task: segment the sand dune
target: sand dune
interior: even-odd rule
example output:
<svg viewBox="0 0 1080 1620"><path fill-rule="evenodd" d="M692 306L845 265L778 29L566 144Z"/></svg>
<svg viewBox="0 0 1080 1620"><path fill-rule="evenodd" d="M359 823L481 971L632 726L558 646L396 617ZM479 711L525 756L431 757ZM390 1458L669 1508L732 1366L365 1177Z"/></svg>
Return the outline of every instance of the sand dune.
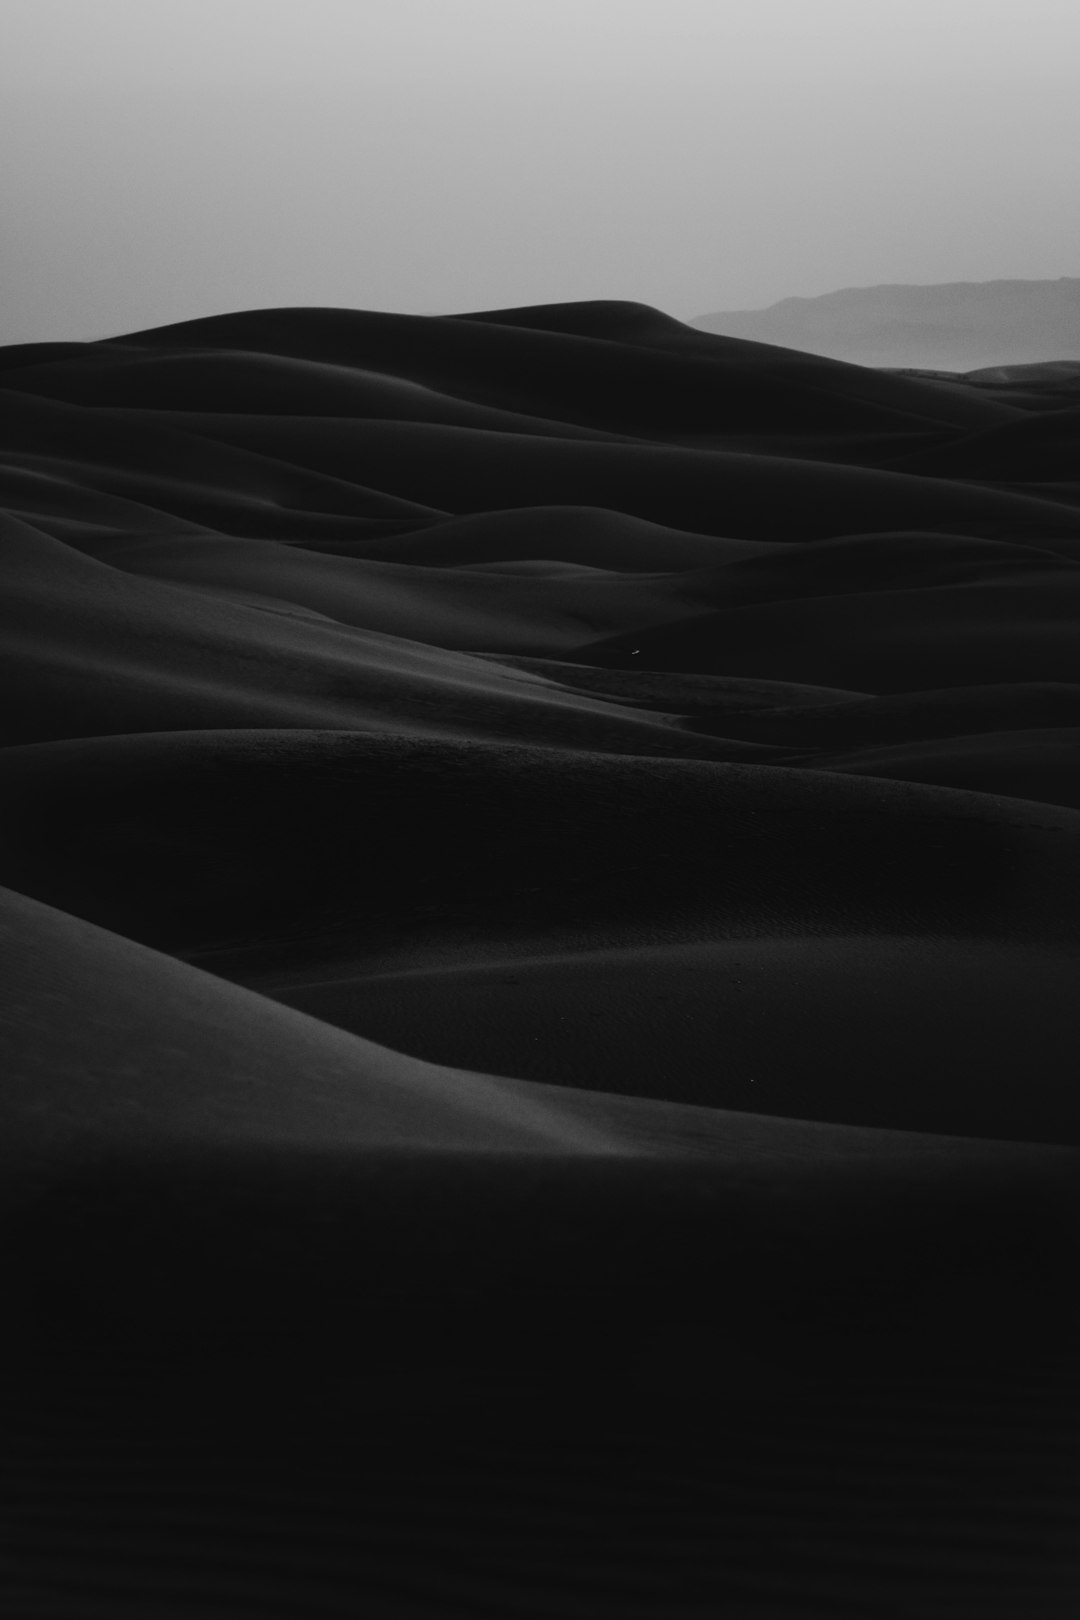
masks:
<svg viewBox="0 0 1080 1620"><path fill-rule="evenodd" d="M1013 536L1079 538L1080 521L1071 509L1039 497L886 471L721 448L711 451L670 446L598 443L419 422L236 416L158 412L161 425L282 465L338 480L357 473L365 484L433 510L455 513L547 504L599 506L676 528L770 540L807 539L871 530L888 513L890 529L916 527L1005 538ZM117 411L111 419L121 438L131 413Z"/></svg>
<svg viewBox="0 0 1080 1620"><path fill-rule="evenodd" d="M613 430L616 423L637 433L652 425L666 438L683 427L728 422L737 429L807 423L835 413L844 425L863 431L879 416L955 424L1004 418L1000 403L981 398L960 397L912 379L899 379L757 343L708 338L644 305L595 302L443 318L376 314L352 310L314 309L253 311L206 318L129 335L125 342L151 348L224 348L369 368L456 393L475 402L520 409L523 390L554 419Z"/></svg>
<svg viewBox="0 0 1080 1620"><path fill-rule="evenodd" d="M880 933L1033 939L1048 944L1076 937L1076 814L1066 809L974 793L765 764L733 764L337 731L266 729L87 738L7 749L2 758L4 843L0 876L11 885L143 942L188 955L242 944L285 951L291 973L346 950L383 968L499 953L525 938L649 944L666 940ZM74 804L81 806L76 839L64 834Z"/></svg>
<svg viewBox="0 0 1080 1620"><path fill-rule="evenodd" d="M1044 727L1036 731L990 731L974 736L956 735L920 742L864 749L845 755L817 755L812 762L815 769L850 770L883 778L935 782L960 788L1001 793L1080 809L1080 727Z"/></svg>
<svg viewBox="0 0 1080 1620"><path fill-rule="evenodd" d="M936 465L946 465L947 474L971 475L1001 483L1025 484L1045 479L1073 481L1080 472L1080 408L1073 407L1036 415L1022 422L1010 423L976 433L952 447L952 454L943 462L940 449L930 449L906 458L904 465L914 471L934 471Z"/></svg>
<svg viewBox="0 0 1080 1620"><path fill-rule="evenodd" d="M598 302L425 318L323 308L244 311L93 342L0 349L0 651L7 694L0 747L2 1228L10 1310L8 1391L20 1613L472 1613L788 1617L818 1614L1065 1615L1079 1587L1067 1414L1075 1406L1080 896L1080 526L1071 371L902 376L694 330L638 303Z"/></svg>
<svg viewBox="0 0 1080 1620"><path fill-rule="evenodd" d="M708 566L772 551L770 543L686 532L597 507L546 505L469 514L370 538L360 535L353 541L303 543L309 549L333 549L333 553L377 560L460 567L527 562L546 559L627 573L657 573Z"/></svg>
<svg viewBox="0 0 1080 1620"><path fill-rule="evenodd" d="M507 741L555 739L603 749L726 758L722 743L673 735L674 724L552 687L541 679L380 631L362 632L304 605L260 591L186 589L131 574L52 538L17 518L1 518L12 583L3 605L6 633L3 653L12 685L33 682L33 702L12 708L6 719L8 743L164 729L174 730L267 725L413 732L418 735L503 736ZM407 593L397 605L416 624ZM482 625L484 590L471 616ZM420 606L421 628L428 628L431 615Z"/></svg>
<svg viewBox="0 0 1080 1620"><path fill-rule="evenodd" d="M579 659L622 666L635 659L646 667L694 673L742 673L845 688L861 685L884 695L926 687L1069 682L1075 671L1075 626L1079 596L1071 572L1055 569L1010 581L892 591L856 591L848 595L763 603L745 609L698 615L667 625L605 639L575 650Z"/></svg>

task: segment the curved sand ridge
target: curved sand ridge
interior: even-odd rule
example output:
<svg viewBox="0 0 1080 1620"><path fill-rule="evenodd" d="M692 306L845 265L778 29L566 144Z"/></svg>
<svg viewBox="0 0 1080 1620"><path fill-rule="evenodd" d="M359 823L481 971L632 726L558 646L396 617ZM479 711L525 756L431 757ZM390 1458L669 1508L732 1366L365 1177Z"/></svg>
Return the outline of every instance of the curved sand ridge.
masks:
<svg viewBox="0 0 1080 1620"><path fill-rule="evenodd" d="M3 1179L19 1601L30 1613L279 1612L697 1614L1066 1614L1080 1582L1072 1536L1077 1188L1080 501L1070 412L1026 375L976 382L893 375L696 331L638 304L594 303L427 318L320 309L244 311L105 341L0 349L0 523L5 711L0 751Z"/></svg>

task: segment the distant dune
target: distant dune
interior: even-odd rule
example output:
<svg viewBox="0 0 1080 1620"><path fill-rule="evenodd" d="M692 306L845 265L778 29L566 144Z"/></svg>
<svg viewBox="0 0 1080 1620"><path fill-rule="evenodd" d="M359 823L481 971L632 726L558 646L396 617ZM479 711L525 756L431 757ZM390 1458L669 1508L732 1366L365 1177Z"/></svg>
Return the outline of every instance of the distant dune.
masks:
<svg viewBox="0 0 1080 1620"><path fill-rule="evenodd" d="M2 1505L13 1534L13 1616L586 1616L602 1620L805 1620L809 1616L1057 1617L1075 1612L1080 1110L1080 366L1003 366L968 379L913 365L905 375L814 356L800 334L713 336L642 305L612 301L423 317L313 307L245 311L87 343L0 349L0 1235L5 1263Z"/></svg>
<svg viewBox="0 0 1080 1620"><path fill-rule="evenodd" d="M898 284L845 289L817 297L789 297L764 309L716 312L699 316L689 324L704 331L788 347L861 365L890 368L922 368L966 372L980 368L1021 365L1050 361L1080 361L1080 278L1063 277L1052 281L1007 280L922 286Z"/></svg>

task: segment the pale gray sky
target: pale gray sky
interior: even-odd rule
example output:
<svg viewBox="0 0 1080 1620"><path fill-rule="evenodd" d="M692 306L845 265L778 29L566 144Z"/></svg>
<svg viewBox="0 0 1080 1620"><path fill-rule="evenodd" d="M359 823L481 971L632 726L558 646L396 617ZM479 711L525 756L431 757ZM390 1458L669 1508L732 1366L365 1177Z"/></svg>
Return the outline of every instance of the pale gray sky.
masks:
<svg viewBox="0 0 1080 1620"><path fill-rule="evenodd" d="M295 303L446 312L582 298L639 298L681 317L884 281L927 282L1080 275L1080 4L1075 0L0 0L0 342L91 337L228 309Z"/></svg>

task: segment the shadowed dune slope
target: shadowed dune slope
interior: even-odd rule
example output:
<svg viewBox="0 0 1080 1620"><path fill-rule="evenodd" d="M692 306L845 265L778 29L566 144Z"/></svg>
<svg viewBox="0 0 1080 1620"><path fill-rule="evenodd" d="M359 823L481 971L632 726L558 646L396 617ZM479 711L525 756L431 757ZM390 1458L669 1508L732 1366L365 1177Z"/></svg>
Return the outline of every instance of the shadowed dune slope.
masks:
<svg viewBox="0 0 1080 1620"><path fill-rule="evenodd" d="M627 931L638 944L677 938L825 935L870 932L983 936L1048 944L1076 940L1080 910L1080 819L1070 810L997 796L802 769L733 764L297 728L117 736L8 748L0 759L3 787L1 877L11 885L136 939L185 954L221 949L235 941L279 948L299 973L309 953L353 951L378 963L453 955L455 934L475 926L472 950L501 952L504 940L593 935L608 944Z"/></svg>
<svg viewBox="0 0 1080 1620"><path fill-rule="evenodd" d="M640 759L320 733L254 732L113 738L8 749L4 763L5 881L134 937L171 949L324 1019L433 1060L571 1086L815 1119L1049 1141L1075 1139L1080 1030L1075 1015L1080 822L1071 813L1021 801L788 769ZM70 804L82 807L78 835L60 854Z"/></svg>
<svg viewBox="0 0 1080 1620"><path fill-rule="evenodd" d="M1039 496L885 470L778 455L763 456L727 446L713 450L671 446L595 443L424 422L161 412L160 424L261 459L337 480L357 475L363 483L432 509L456 513L548 503L605 507L671 527L767 540L808 539L867 530L888 513L890 529L907 526L999 537L1080 538L1080 520L1071 509ZM110 421L121 438L131 412L116 411Z"/></svg>
<svg viewBox="0 0 1080 1620"><path fill-rule="evenodd" d="M378 631L361 631L297 603L257 592L207 592L139 578L48 536L19 519L0 517L11 584L1 610L6 622L2 654L10 681L23 697L6 715L6 743L148 730L255 725L341 728L361 730L544 739L622 751L726 758L724 745L710 738L680 736L672 723L564 691L534 676ZM756 745L732 744L740 758ZM482 623L482 592L475 617Z"/></svg>
<svg viewBox="0 0 1080 1620"><path fill-rule="evenodd" d="M1075 479L1080 473L1080 408L1074 405L978 432L950 448L949 454L943 456L940 450L918 452L906 458L902 465L909 471L935 473L940 466L947 476L951 473L967 474L1005 484L1022 484L1047 479Z"/></svg>
<svg viewBox="0 0 1080 1620"><path fill-rule="evenodd" d="M21 1327L4 1412L15 1586L58 1612L128 1612L222 1593L259 1613L290 1593L309 1613L333 1615L359 1596L435 1617L449 1594L475 1608L498 1590L514 1604L538 1588L564 1611L584 1587L594 1613L624 1614L629 1586L642 1613L691 1613L736 1596L750 1615L850 1604L875 1587L920 1602L978 1597L983 1613L1068 1598L1075 1570L1071 1535L1031 1504L1069 1500L1069 1381L1060 1311L1046 1308L1076 1260L1074 1159L1051 1148L766 1119L489 1079L407 1060L19 896L1 897L7 1004L2 1193L8 1303Z"/></svg>
<svg viewBox="0 0 1080 1620"><path fill-rule="evenodd" d="M977 791L1008 792L1018 797L1080 808L1080 727L1045 727L1035 731L992 731L973 736L949 736L913 744L902 744L854 751L846 755L816 755L812 761L815 770L846 771L883 778L931 782Z"/></svg>
<svg viewBox="0 0 1080 1620"><path fill-rule="evenodd" d="M1075 672L1077 610L1080 600L1071 573L1029 582L1021 577L1005 585L949 586L819 597L807 602L770 602L741 610L720 612L604 640L575 649L575 659L622 667L629 664L688 673L744 674L841 687L862 687L885 695L928 687L1069 682Z"/></svg>
<svg viewBox="0 0 1080 1620"><path fill-rule="evenodd" d="M598 302L453 317L416 317L330 309L264 310L222 315L129 335L125 342L153 348L225 347L385 371L480 402L515 406L524 391L547 406L542 415L610 429L615 423L638 432L654 424L664 437L705 414L740 427L824 417L861 428L881 418L969 423L1003 420L1008 407L980 399L958 401L933 387L758 344L709 337L640 305Z"/></svg>
<svg viewBox="0 0 1080 1620"><path fill-rule="evenodd" d="M314 308L242 311L87 343L0 348L0 1161L0 1236L7 1284L1 1509L16 1527L14 1612L86 1620L159 1614L580 1615L597 1620L808 1620L811 1615L1057 1618L1076 1611L1076 1556L1080 1066L1080 524L1071 375L900 376L695 330L639 303L593 302L432 317Z"/></svg>
<svg viewBox="0 0 1080 1620"><path fill-rule="evenodd" d="M40 1272L50 1241L84 1243L84 1235L48 1227L52 1190L108 1232L110 1176L125 1195L148 1173L164 1177L163 1197L147 1219L177 1221L176 1196L211 1195L203 1217L228 1245L247 1244L249 1275L237 1280L262 1307L287 1312L303 1293L305 1267L326 1265L319 1248L357 1244L371 1285L410 1292L410 1264L446 1299L467 1278L475 1286L508 1265L537 1267L545 1291L573 1300L583 1279L547 1269L569 1240L588 1251L586 1274L609 1264L646 1292L660 1288L658 1233L647 1237L644 1257L605 1211L604 1177L625 1214L633 1209L636 1190L671 1237L695 1211L737 1279L746 1245L787 1272L784 1235L799 1232L805 1259L828 1274L846 1244L844 1207L859 1206L887 1249L907 1235L925 1244L927 1218L964 1223L965 1210L985 1208L988 1191L1069 1202L1071 1154L1051 1148L809 1124L546 1087L437 1067L394 1053L22 896L2 891L0 931L9 1004L2 1035L10 1079L3 1101L3 1208L24 1210L31 1248L13 1253L20 1281L31 1293L50 1279ZM167 1276L141 1300L123 1300L119 1285L145 1243L115 1232L95 1258L97 1280L69 1264L63 1281L71 1296L50 1302L61 1316L100 1285L129 1323L143 1309L181 1320L181 1302L168 1300ZM186 1309L212 1310L217 1286L206 1226L196 1233L173 1232L173 1253L161 1255L189 1291ZM406 1204L427 1196L433 1215L453 1181L476 1183L457 1210L447 1202L435 1257L425 1213ZM514 1165L535 1183L514 1229L475 1225L515 1206ZM379 1293L323 1303L324 1314L364 1319L377 1309ZM259 1243L280 1244L278 1232L259 1233L260 1204L273 1225L285 1218L296 1226L291 1248L260 1256ZM223 1171L245 1183L253 1207L221 1205L217 1179ZM98 1299L91 1307L106 1343L116 1332ZM662 1263L681 1271L694 1257L671 1251ZM575 1223L551 1206L564 1188ZM850 1262L867 1234L850 1232ZM297 1319L288 1334L302 1341L309 1326ZM316 1194L320 1164L329 1179L322 1199ZM759 1287L751 1267L739 1287ZM545 1209L527 1210L543 1188ZM639 1239L650 1223L633 1215ZM450 1259L461 1273L437 1275ZM325 1225L336 1205L338 1231ZM394 1171L405 1176L406 1205Z"/></svg>

